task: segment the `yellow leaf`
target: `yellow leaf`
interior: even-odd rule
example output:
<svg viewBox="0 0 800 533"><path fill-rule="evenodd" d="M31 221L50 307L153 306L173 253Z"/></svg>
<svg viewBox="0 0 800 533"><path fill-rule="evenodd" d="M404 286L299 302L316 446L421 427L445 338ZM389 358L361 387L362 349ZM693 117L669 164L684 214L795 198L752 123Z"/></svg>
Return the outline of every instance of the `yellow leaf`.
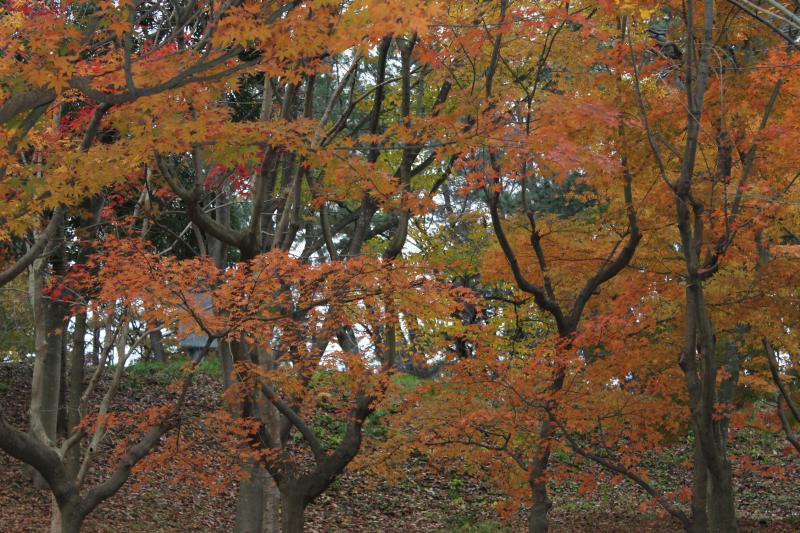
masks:
<svg viewBox="0 0 800 533"><path fill-rule="evenodd" d="M656 10L655 8L639 8L639 13L642 19L645 20L650 18Z"/></svg>
<svg viewBox="0 0 800 533"><path fill-rule="evenodd" d="M113 22L108 25L108 29L114 32L117 37L120 38L127 32L129 32L130 27L128 21L119 20Z"/></svg>

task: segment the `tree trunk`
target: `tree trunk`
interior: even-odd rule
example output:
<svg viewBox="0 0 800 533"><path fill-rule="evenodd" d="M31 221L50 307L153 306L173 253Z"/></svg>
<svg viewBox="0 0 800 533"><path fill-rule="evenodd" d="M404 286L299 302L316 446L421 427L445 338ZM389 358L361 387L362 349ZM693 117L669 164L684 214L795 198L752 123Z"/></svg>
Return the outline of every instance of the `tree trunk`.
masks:
<svg viewBox="0 0 800 533"><path fill-rule="evenodd" d="M68 377L67 373L68 367L67 342L67 335L63 332L58 335L60 338L60 355L61 359L60 366L59 405L57 416L57 434L58 438L65 438L69 436L68 403L67 405ZM64 331L66 330L67 320L64 320ZM62 312L66 313L66 309L62 309Z"/></svg>
<svg viewBox="0 0 800 533"><path fill-rule="evenodd" d="M54 497L51 493L51 512L50 533L61 533L62 529L62 515L59 507Z"/></svg>
<svg viewBox="0 0 800 533"><path fill-rule="evenodd" d="M271 475L267 474L264 487L264 504L262 533L281 533L280 529L280 515L281 499L280 492L276 483Z"/></svg>
<svg viewBox="0 0 800 533"><path fill-rule="evenodd" d="M35 344L36 356L31 387L31 398L29 410L30 433L41 442L48 444L53 443L57 440L58 419L59 409L61 405L62 359L62 350L63 318L59 304L45 297L43 293L45 283L44 274L46 263L42 258L35 261L30 271L29 282L29 292L32 303L35 328ZM33 481L37 488L44 489L46 484L41 476L34 471Z"/></svg>
<svg viewBox="0 0 800 533"><path fill-rule="evenodd" d="M226 390L232 383L233 362L234 362L230 342L221 340L219 343L218 354L220 359L222 376L223 380L223 385Z"/></svg>
<svg viewBox="0 0 800 533"><path fill-rule="evenodd" d="M695 437L694 448L693 475L692 516L692 533L706 533L708 530L708 524L707 505L709 494L707 465L698 439Z"/></svg>
<svg viewBox="0 0 800 533"><path fill-rule="evenodd" d="M155 361L163 363L166 362L166 356L162 340L163 339L163 335L160 329L159 330L150 331L149 335L151 350Z"/></svg>
<svg viewBox="0 0 800 533"><path fill-rule="evenodd" d="M35 436L41 437L40 430L50 441L55 441L56 437L61 388L61 332L63 324L63 317L57 316L60 307L42 296L43 280L40 274L33 274L32 288L34 303L36 350L36 358L32 385L30 410L32 430Z"/></svg>
<svg viewBox="0 0 800 533"><path fill-rule="evenodd" d="M693 416L695 429L696 447L694 459L694 484L693 509L695 525L694 531L709 531L713 533L733 533L737 531L732 471L727 455L723 425L719 421L715 421L710 413ZM699 511L704 502L705 516ZM705 492L705 502L701 500ZM713 382L709 386L716 386Z"/></svg>
<svg viewBox="0 0 800 533"><path fill-rule="evenodd" d="M247 472L248 477L240 482L237 501L237 512L235 522L235 533L262 533L264 525L264 519L263 515L265 499L264 490L267 472L257 459L248 458L242 460L242 469ZM241 341L220 342L218 351L223 361L223 382L226 390L231 384L231 374L226 374L225 363L226 355L230 355L229 362L249 360L247 349L243 347ZM258 404L248 395L238 404L228 405L234 417L248 417L261 418ZM253 445L258 441L258 435L251 435L250 440Z"/></svg>
<svg viewBox="0 0 800 533"><path fill-rule="evenodd" d="M713 533L733 533L737 531L737 524L735 508L735 497L733 486L731 464L723 454L721 472L709 474L709 499L708 506L709 530Z"/></svg>
<svg viewBox="0 0 800 533"><path fill-rule="evenodd" d="M280 519L281 495L277 483L270 473L265 472L264 487L264 512L262 533L280 533L281 527ZM280 415L274 405L266 404L261 411L261 419L266 426L270 449L280 449L283 445L281 438L281 426ZM274 370L275 361L271 351L259 350L259 362L266 370Z"/></svg>
<svg viewBox="0 0 800 533"><path fill-rule="evenodd" d="M725 397L726 387L735 387L735 380L731 386L727 380L734 380L738 375L737 350L731 345L727 351L726 369L735 374L724 380L719 390L717 382L718 372L718 347L712 323L705 300L703 288L698 284L688 289L693 293L693 298L689 300L694 306L697 329L697 345L700 349L702 365L699 383L700 395L693 400L696 437L700 444L708 472L707 484L708 490L707 510L709 531L713 533L733 533L737 531L733 484L731 466L727 456L727 434L728 424L727 417L715 415L717 407L733 399Z"/></svg>
<svg viewBox="0 0 800 533"><path fill-rule="evenodd" d="M264 490L266 472L257 461L249 460L243 466L248 471L249 477L240 482L237 501L237 508L234 532L239 533L261 533L263 528Z"/></svg>
<svg viewBox="0 0 800 533"><path fill-rule="evenodd" d="M80 525L82 521L75 520L70 522L62 521L60 533L80 533L81 525Z"/></svg>
<svg viewBox="0 0 800 533"><path fill-rule="evenodd" d="M713 419L713 411L693 404L692 410L700 410L700 413L693 413L696 443L694 462L694 478L695 482L693 502L694 521L698 522L693 531L709 531L713 533L733 533L737 531L732 472L726 449L725 423ZM705 517L699 511L703 494L705 492ZM702 387L717 387L712 380L710 383L702 383Z"/></svg>
<svg viewBox="0 0 800 533"><path fill-rule="evenodd" d="M716 476L710 472L708 483L709 489L708 513L709 521L709 528L712 532L725 533L737 531L737 526L732 469L727 453L727 437L729 425L729 420L726 416L712 422L715 432L714 434L719 448L720 464ZM728 341L724 350L725 357L724 364L727 376L719 385L718 400L721 405L728 407L733 405L740 368L740 348L743 342L742 336L749 330L749 325L739 325L735 329L733 338Z"/></svg>
<svg viewBox="0 0 800 533"><path fill-rule="evenodd" d="M548 516L547 507L542 505L541 503L534 503L529 512L528 523L528 529L529 533L542 533L548 531Z"/></svg>
<svg viewBox="0 0 800 533"><path fill-rule="evenodd" d="M61 515L61 524L60 533L80 533L82 519L62 512Z"/></svg>
<svg viewBox="0 0 800 533"><path fill-rule="evenodd" d="M95 323L93 328L92 335L92 363L95 367L99 366L100 362L100 355L102 348L100 338L100 328L99 324Z"/></svg>
<svg viewBox="0 0 800 533"><path fill-rule="evenodd" d="M68 436L72 434L73 430L81 421L80 405L84 378L86 344L85 339L87 328L87 316L86 311L76 314L72 349L70 353L69 376L69 394L67 406L67 416ZM67 470L71 476L76 476L79 470L80 458L80 446L76 445L69 450L65 459Z"/></svg>
<svg viewBox="0 0 800 533"><path fill-rule="evenodd" d="M547 492L547 481L545 475L548 467L550 454L549 439L552 433L552 429L549 421L545 420L540 432L541 452L533 461L529 477L529 484L531 488L532 503L528 518L528 533L547 533L549 527L548 514L552 505Z"/></svg>
<svg viewBox="0 0 800 533"><path fill-rule="evenodd" d="M50 528L50 533L80 533L80 530L83 518L78 511L78 501L62 504L59 508L53 496L52 501L52 514Z"/></svg>
<svg viewBox="0 0 800 533"><path fill-rule="evenodd" d="M303 497L297 494L291 492L281 494L281 513L282 533L302 533L304 530L304 513L306 504Z"/></svg>
<svg viewBox="0 0 800 533"><path fill-rule="evenodd" d="M705 300L702 286L698 281L686 286L686 325L680 364L685 376L696 443L695 458L695 479L707 487L705 492L702 486L694 486L693 510L697 515L694 520L702 520L699 498L706 492L705 511L707 523L706 531L725 533L732 533L737 530L731 468L727 456L727 418L716 414L720 404L730 400L725 396L735 389L735 382L729 384L723 383L720 391L717 384L718 370L716 337ZM727 367L737 375L727 378L734 381L738 375L737 353L729 350ZM702 524L698 524L694 530L701 531ZM693 271L696 267L690 266L689 271Z"/></svg>
<svg viewBox="0 0 800 533"><path fill-rule="evenodd" d="M552 504L548 497L547 490L546 481L531 481L532 506L529 512L528 521L528 533L547 533L549 527L548 514ZM533 470L546 470L546 465L542 467L536 465Z"/></svg>

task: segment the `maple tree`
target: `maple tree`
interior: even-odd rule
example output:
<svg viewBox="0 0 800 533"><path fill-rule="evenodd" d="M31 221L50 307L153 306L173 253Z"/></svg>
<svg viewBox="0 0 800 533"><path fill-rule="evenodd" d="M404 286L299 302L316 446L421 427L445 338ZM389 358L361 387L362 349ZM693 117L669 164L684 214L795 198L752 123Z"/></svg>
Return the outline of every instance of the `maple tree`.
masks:
<svg viewBox="0 0 800 533"><path fill-rule="evenodd" d="M741 66L731 72L712 65L714 39L724 39L735 44L737 35L729 33L735 26L714 31L714 21L724 14L708 1L700 9L686 8L686 45L682 90L675 93L685 96L686 121L682 155L664 156L652 120L643 117L647 112L642 90L637 93L649 142L660 176L674 198L675 214L673 220L680 237L678 248L684 259L674 271L685 284L682 337L679 365L684 373L696 449L695 453L692 508L693 526L696 530L736 531L732 470L726 449L733 402L742 365L751 365L744 356L753 334L764 333L769 326L732 304L722 313L713 312L712 301L728 296L730 281L717 281L712 278L759 270L764 231L769 231L771 220L765 213L779 211L796 178L794 172L770 156L770 151L779 147L769 142L768 126L782 112L779 100L785 81L778 65L773 76L740 74L738 69L749 73L772 67L774 57L743 54ZM734 103L735 111L715 90L745 82L756 96ZM779 298L760 302L761 316L780 313ZM781 45L784 34L771 29L768 36L782 57L792 50ZM716 153L714 163L699 171L697 157L703 153Z"/></svg>
<svg viewBox="0 0 800 533"><path fill-rule="evenodd" d="M30 266L37 355L32 390L29 433L23 433L2 421L3 449L35 467L54 495L53 530L77 531L83 518L102 501L114 494L129 476L131 467L159 443L160 437L175 424L169 416L155 421L151 429L127 450L108 479L82 494L83 468L79 468L79 445L86 433L77 425L88 408L83 397L83 339L88 315L78 309L70 368L69 427L62 443L57 432L62 392L62 347L69 322L70 303L60 289L49 290L48 276L56 286L67 271L67 227L74 228L85 251L102 215L105 190L138 174L143 160L135 139L104 123L112 109L135 114L143 123L154 119L160 114L152 99L160 97L169 102L168 92L182 87L229 79L256 62L241 55L248 44L226 31L223 22L235 17L246 28L245 9L211 2L181 11L170 3L130 2L8 2L2 4L1 22L4 42L0 70L2 101L0 112L3 150L0 171L3 194L3 267L0 284L10 283ZM25 240L33 232L27 250Z"/></svg>
<svg viewBox="0 0 800 533"><path fill-rule="evenodd" d="M423 89L417 98L417 112L412 120L412 82L424 89L422 73L427 68L414 53L426 28L415 28L415 12L404 18L392 17L381 23L381 10L392 10L384 3L370 9L371 18L364 20L358 5L345 8L298 6L281 23L308 37L303 51L280 66L265 66L258 88L262 101L256 113L231 122L212 107L196 114L199 126L187 125L183 113L175 124L165 123L166 132L175 127L175 140L189 127L199 134L202 122L207 141L189 137L184 145L161 145L154 157L162 177L184 204L190 220L206 237L218 268L225 268L227 247L251 270L260 254L297 249L309 269L317 262L345 262L347 269L357 269L359 255L379 255L387 265L394 265L405 243L409 219L427 201L423 192L414 192L412 178L424 172L436 160L431 154L415 166L427 139L436 135L438 108L447 97L449 85L443 83L432 101ZM304 508L330 484L359 450L362 427L381 394L360 392L353 399L344 439L330 454L321 449L319 440L302 417L315 415L302 401L315 384L307 374L294 386L300 389L282 396L254 384L242 367L258 369L267 375L287 367L302 375L322 364L332 339L346 353L361 354L363 330L374 343L394 346L400 302L389 303L389 318L367 325L346 322L330 313L302 318L312 326L321 320L318 330L307 329L303 342L314 347L309 354L292 345L281 329L272 341L262 333L256 338L228 336L220 343L225 369L236 377L230 388L240 388L240 416L261 421L250 437L251 445L279 456L272 461L250 461L248 478L241 483L237 527L242 530L261 529L261 521L275 522L274 515L263 517L260 507L265 465L280 492L284 530L301 530ZM287 440L292 430L298 431L313 455L316 467L308 472L277 462L292 444ZM227 202L245 198L248 212L242 221L230 219ZM394 364L394 349L382 348L384 373ZM386 233L390 237L374 250L365 250L366 242ZM327 39L314 46L327 17L331 19ZM330 76L331 63L345 69L342 77ZM278 293L291 294L293 284L288 281ZM363 47L376 48L377 58L369 58ZM399 110L388 108L388 99L399 100ZM379 212L385 218L377 228L371 227ZM399 66L389 61L395 50L400 55ZM318 95L318 84L327 90L323 100ZM311 310L295 310L298 320ZM302 217L315 217L303 225ZM245 338L256 344L247 347Z"/></svg>
<svg viewBox="0 0 800 533"><path fill-rule="evenodd" d="M454 366L457 386L432 385L413 401L429 401L431 413L415 411L405 422L424 434L426 449L454 446L506 477L518 468L528 477L532 494L530 531L547 530L545 475L554 480L563 474L546 470L551 447L560 446L638 484L689 531L732 531L736 529L730 464L725 451L734 403L744 387L754 387L764 367L747 356L770 314L787 319L766 271L766 237L779 211L792 208L787 200L796 179L793 164L756 154L770 146L768 122L784 111L775 100L786 87L786 34L769 26L743 26L739 8L714 10L708 2L701 17L694 9L644 3L608 6L606 23L599 12L585 23L578 5L572 24L544 23L538 71L516 71L511 56L520 46L504 55L503 40L516 38L515 27L502 31L504 19L519 20L515 7L498 4L495 47L486 47L487 89L495 73L507 68L509 85L521 84L516 101L506 87L501 104L487 103L485 124L494 120L502 128L464 164L466 179L483 188L500 250L482 276L485 281L508 280L531 299L512 294L492 313L497 333L477 341L480 360ZM612 442L652 450L690 421L696 439L695 476L691 489L666 495L649 483L634 454L620 450L608 456ZM729 42L735 67L709 67L712 42ZM735 44L755 35L775 45L777 64L770 55L749 54L747 45ZM587 34L609 46L566 45L569 57L559 57L556 39L583 38ZM681 362L689 397L685 398L670 363L681 350L678 334L687 332ZM569 216L552 216L552 203L540 192L554 183L567 189L557 203ZM532 300L536 315L551 315L552 326L530 329L523 317ZM748 281L746 311L732 295L729 276ZM703 171L695 169L698 148L716 155ZM676 404L688 407L691 418L651 415L672 410ZM724 304L700 302L703 283ZM667 203L647 199L651 195L677 199L677 219ZM682 283L690 293L684 312L676 309ZM711 325L709 305L722 305L715 333ZM671 498L693 496L690 515ZM515 477L502 486L513 494L524 494ZM507 230L502 211L522 211ZM687 109L687 125L674 124L677 108ZM553 94L530 98L544 80ZM573 83L556 83L549 69L558 70ZM760 186L753 186L755 164L762 165ZM672 256L670 249L687 254L683 265ZM699 113L708 99L714 119ZM726 20L718 34L711 31L712 21ZM784 411L783 424L790 438L795 435ZM582 66L577 49L592 51ZM747 85L752 92L738 97L735 88ZM694 39L705 43L705 56L694 47ZM592 95L584 102L579 87L587 87ZM488 273L502 271L505 261L510 269L498 278ZM706 21L702 38L695 18ZM600 251L604 239L613 239L606 252ZM695 333L700 317L704 320L704 332ZM687 94L691 104L672 99ZM762 95L761 109L750 94ZM743 369L745 384L736 385ZM780 409L788 396L782 389ZM508 338L498 347L497 335ZM674 146L687 146L685 155Z"/></svg>

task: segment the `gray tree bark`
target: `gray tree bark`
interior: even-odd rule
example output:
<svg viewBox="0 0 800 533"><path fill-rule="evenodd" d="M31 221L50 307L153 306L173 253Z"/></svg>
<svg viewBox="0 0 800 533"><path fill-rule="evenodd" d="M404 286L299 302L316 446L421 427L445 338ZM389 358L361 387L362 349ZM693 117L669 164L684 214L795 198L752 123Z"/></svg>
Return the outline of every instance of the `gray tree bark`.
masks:
<svg viewBox="0 0 800 533"><path fill-rule="evenodd" d="M289 493L291 494L284 494L281 499L282 533L303 533L304 529L304 513L306 505L302 496Z"/></svg>
<svg viewBox="0 0 800 533"><path fill-rule="evenodd" d="M249 477L242 480L239 485L237 507L234 530L237 533L262 533L263 527L264 491L266 472L257 461L249 460L243 466Z"/></svg>
<svg viewBox="0 0 800 533"><path fill-rule="evenodd" d="M72 349L70 353L69 376L69 392L67 408L68 437L72 434L73 430L80 422L82 417L81 410L81 399L83 388L86 348L85 338L87 330L87 312L80 312L75 318L75 324ZM80 446L73 446L67 453L65 459L68 472L73 476L77 475L80 465Z"/></svg>

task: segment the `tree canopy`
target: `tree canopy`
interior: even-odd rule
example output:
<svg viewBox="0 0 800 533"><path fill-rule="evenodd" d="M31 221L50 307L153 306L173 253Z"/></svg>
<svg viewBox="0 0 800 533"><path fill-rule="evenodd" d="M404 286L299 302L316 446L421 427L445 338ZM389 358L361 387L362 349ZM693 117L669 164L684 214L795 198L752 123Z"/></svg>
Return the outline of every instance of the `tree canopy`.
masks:
<svg viewBox="0 0 800 533"><path fill-rule="evenodd" d="M733 458L728 450L741 432L764 431L785 438L787 455L799 453L798 294L800 243L800 129L797 48L800 41L800 3L785 1L445 1L0 0L0 358L34 363L27 428L8 422L0 400L0 450L33 467L35 482L52 493L52 531L75 532L96 507L125 487L133 471L168 469L178 478L216 488L237 484L236 532L303 531L305 508L355 463L390 477L395 467L421 454L448 468L477 471L503 494L502 515L524 509L529 532L548 532L552 487L575 482L583 492L597 485L596 470L639 487L643 504L657 507L688 532L737 532L736 477L741 468L758 469L757 460ZM128 368L138 361L176 359L189 356L163 403L122 411L114 403ZM199 418L185 414L196 369L213 358L219 359L224 387L217 408ZM655 482L649 458L681 442L691 442L690 476ZM226 472L207 472L192 439L213 439ZM370 423L382 430L365 438Z"/></svg>

